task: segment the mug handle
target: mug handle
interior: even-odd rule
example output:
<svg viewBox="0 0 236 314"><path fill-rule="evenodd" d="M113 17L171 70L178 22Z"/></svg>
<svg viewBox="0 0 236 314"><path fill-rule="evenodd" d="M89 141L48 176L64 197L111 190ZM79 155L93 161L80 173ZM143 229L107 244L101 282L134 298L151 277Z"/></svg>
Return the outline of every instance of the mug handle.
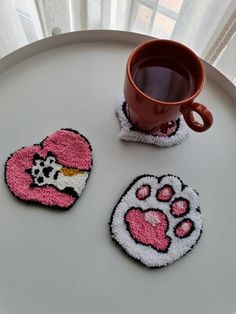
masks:
<svg viewBox="0 0 236 314"><path fill-rule="evenodd" d="M213 123L213 117L210 111L203 105L199 103L192 103L191 105L181 106L180 110L184 117L185 121L190 128L197 132L203 132L210 128ZM201 116L203 123L198 122L194 117L193 112L195 112Z"/></svg>

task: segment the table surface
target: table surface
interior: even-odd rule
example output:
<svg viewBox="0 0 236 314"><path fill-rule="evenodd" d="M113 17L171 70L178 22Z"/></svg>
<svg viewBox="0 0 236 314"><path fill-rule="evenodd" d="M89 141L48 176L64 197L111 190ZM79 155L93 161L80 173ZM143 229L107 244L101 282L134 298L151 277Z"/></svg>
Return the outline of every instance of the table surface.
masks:
<svg viewBox="0 0 236 314"><path fill-rule="evenodd" d="M136 45L150 37L125 32L105 31L85 31L66 34L43 40L23 48L0 60L0 140L1 146L0 155L2 174L0 185L1 211L0 224L0 312L4 314L26 314L123 313L182 313L233 314L236 310L236 203L235 183L236 169L235 163L236 149L235 141L236 129L236 88L220 73L205 63L207 78L206 86L197 100L207 105L214 115L214 124L210 130L201 134L190 131L189 137L178 146L162 149L149 145L123 142L118 139L120 127L114 112L116 102L122 94L125 66L129 53ZM180 176L185 182L199 191L204 219L204 234L195 249L180 260L165 268L152 271L139 265L119 250L110 239L108 224L112 210L120 196L132 180L143 173L158 175L170 173ZM33 144L59 129L68 127L78 130L89 139L93 148L94 167L88 184L81 198L70 211L59 213L34 205L26 205L12 196L4 182L4 164L9 154L21 147Z"/></svg>

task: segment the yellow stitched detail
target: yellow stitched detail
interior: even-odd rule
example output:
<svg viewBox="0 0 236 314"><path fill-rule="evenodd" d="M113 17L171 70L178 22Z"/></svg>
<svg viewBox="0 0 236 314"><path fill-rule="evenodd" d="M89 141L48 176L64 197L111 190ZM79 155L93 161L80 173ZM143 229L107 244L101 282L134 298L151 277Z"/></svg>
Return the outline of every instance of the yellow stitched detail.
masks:
<svg viewBox="0 0 236 314"><path fill-rule="evenodd" d="M82 171L78 169L77 169L62 167L61 169L61 173L62 172L64 176L72 176L80 174L82 174L86 171Z"/></svg>

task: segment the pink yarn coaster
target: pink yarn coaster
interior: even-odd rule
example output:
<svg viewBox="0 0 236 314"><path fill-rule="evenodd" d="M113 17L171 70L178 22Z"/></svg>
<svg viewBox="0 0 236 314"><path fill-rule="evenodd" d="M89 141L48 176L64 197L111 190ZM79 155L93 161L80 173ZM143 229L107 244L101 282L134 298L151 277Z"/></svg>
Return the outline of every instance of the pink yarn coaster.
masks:
<svg viewBox="0 0 236 314"><path fill-rule="evenodd" d="M5 165L5 180L11 192L18 198L27 202L41 204L50 207L62 209L69 209L76 201L80 196L86 184L92 168L92 149L88 140L82 135L76 131L71 129L62 129L45 138L41 143L22 148L10 155Z"/></svg>
<svg viewBox="0 0 236 314"><path fill-rule="evenodd" d="M163 126L157 131L151 134L140 130L134 127L127 115L126 108L126 102L123 100L117 104L116 108L116 112L118 116L121 127L121 130L119 134L119 138L127 141L131 141L144 143L151 144L155 145L159 147L168 147L179 144L185 139L188 134L189 130L182 116L175 121L171 121L164 126Z"/></svg>
<svg viewBox="0 0 236 314"><path fill-rule="evenodd" d="M178 177L169 174L159 177L148 175L138 176L130 185L120 199L113 211L110 222L110 232L114 241L118 243L125 252L133 258L148 267L154 268L166 266L182 257L192 249L198 241L202 232L202 219L199 202L199 196L197 192L182 182Z"/></svg>

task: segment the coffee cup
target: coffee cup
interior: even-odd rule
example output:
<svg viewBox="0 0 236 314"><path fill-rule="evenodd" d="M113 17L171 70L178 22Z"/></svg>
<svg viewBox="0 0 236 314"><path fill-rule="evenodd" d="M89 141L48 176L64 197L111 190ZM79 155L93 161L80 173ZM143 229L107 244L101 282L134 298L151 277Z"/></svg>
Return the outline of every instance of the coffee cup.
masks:
<svg viewBox="0 0 236 314"><path fill-rule="evenodd" d="M206 106L195 101L196 97L200 94L204 86L205 80L205 72L202 62L194 52L183 44L170 40L157 39L148 41L141 44L133 50L127 61L124 89L124 95L126 102L127 113L131 122L136 128L147 132L154 133L162 126L176 119L183 114L185 121L190 128L198 132L203 132L210 128L213 122L213 118L211 113ZM198 114L202 121L198 121L195 117L194 113Z"/></svg>

